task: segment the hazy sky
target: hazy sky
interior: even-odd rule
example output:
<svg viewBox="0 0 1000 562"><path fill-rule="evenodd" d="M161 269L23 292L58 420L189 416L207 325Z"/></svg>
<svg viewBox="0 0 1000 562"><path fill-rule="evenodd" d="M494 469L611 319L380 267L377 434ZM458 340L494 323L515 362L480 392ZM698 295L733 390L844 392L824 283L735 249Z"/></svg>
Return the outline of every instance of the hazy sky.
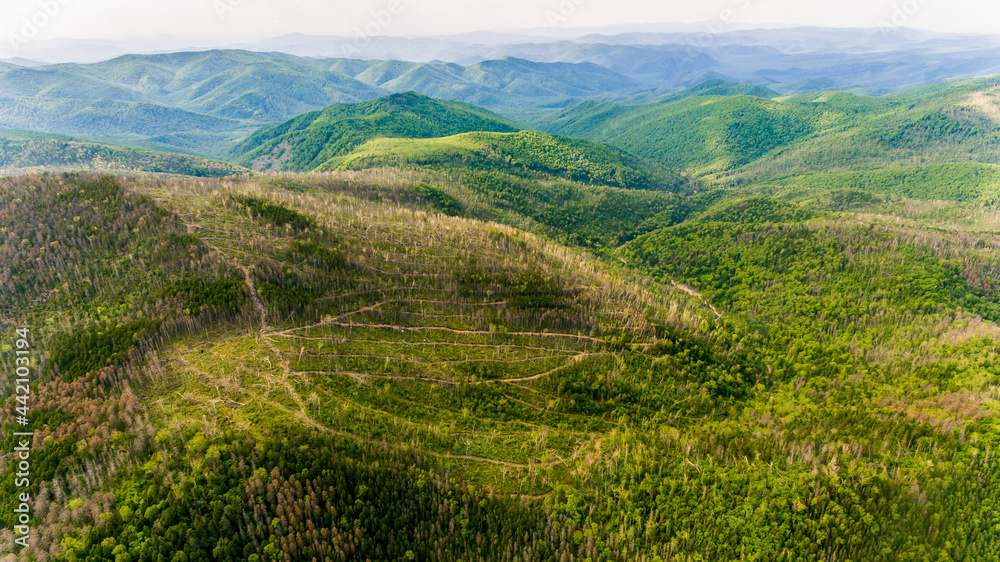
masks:
<svg viewBox="0 0 1000 562"><path fill-rule="evenodd" d="M355 1L327 0L4 0L0 31L6 44L16 35L45 39L68 38L116 38L165 35L241 39L270 37L291 32L314 34L354 35L360 27L391 35L414 34L444 34L478 30L507 30L517 28L546 28L554 25L564 28L640 23L726 21L716 25L716 30L751 24L804 24L843 27L876 27L884 23L944 31L1000 33L1000 3L995 0L699 0L695 1L647 0L367 0ZM391 6L398 13L387 19L384 13Z"/></svg>

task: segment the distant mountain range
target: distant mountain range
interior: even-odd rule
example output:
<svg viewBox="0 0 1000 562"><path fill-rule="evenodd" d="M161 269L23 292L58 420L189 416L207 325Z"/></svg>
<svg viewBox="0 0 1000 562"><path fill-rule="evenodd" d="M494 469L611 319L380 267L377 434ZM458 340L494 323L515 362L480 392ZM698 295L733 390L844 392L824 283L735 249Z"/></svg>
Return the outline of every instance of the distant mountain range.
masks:
<svg viewBox="0 0 1000 562"><path fill-rule="evenodd" d="M684 25L655 25L587 30L558 29L528 30L505 33L469 33L451 36L419 37L379 36L360 40L356 37L289 34L261 40L230 43L216 39L195 41L159 37L118 46L107 42L41 41L31 44L33 50L10 62L34 67L39 61L66 62L98 62L129 54L204 51L212 47L224 50L242 50L263 53L282 53L312 59L349 58L363 60L397 60L411 62L451 62L465 66L506 57L522 58L536 62L592 62L635 78L651 78L657 87L675 87L682 82L693 83L689 75L710 70L737 80L779 84L781 91L809 86L804 80L827 79L881 93L932 82L941 77L966 77L997 72L1000 37L947 35L887 26L862 29L803 27L759 29L705 23Z"/></svg>
<svg viewBox="0 0 1000 562"><path fill-rule="evenodd" d="M310 59L277 53L262 54L245 51L210 51L159 55L131 55L96 64L66 64L29 68L6 64L0 66L0 128L98 137L161 146L218 157L228 152L234 140L265 124L274 123L337 103L367 101L393 93L416 91L439 98L468 102L517 116L543 106L569 103L581 99L631 96L642 90L640 83L605 67L590 63L538 63L512 57L469 65L338 59Z"/></svg>
<svg viewBox="0 0 1000 562"><path fill-rule="evenodd" d="M710 36L709 41L693 27L654 27L613 34L480 33L432 38L377 37L360 52L347 49L353 38L291 35L241 45L243 50L216 50L126 55L96 63L41 64L28 56L0 63L0 130L20 130L96 138L108 142L221 159L256 130L340 103L366 102L397 93L416 92L439 99L470 103L531 127L616 143L615 119L584 131L589 103L627 113L643 112L642 107L679 101L692 96L750 96L763 108L766 99L834 90L871 96L1000 72L1000 40L987 37L943 36L909 30L792 28L763 30L739 29ZM621 147L651 158L662 142ZM559 116L565 110L581 117L571 125ZM164 38L145 45L154 49L172 44ZM684 153L684 158L698 158L697 151Z"/></svg>
<svg viewBox="0 0 1000 562"><path fill-rule="evenodd" d="M840 92L813 93L775 98L774 92L715 80L651 103L629 104L589 101L555 112L534 124L547 132L604 142L674 169L682 169L695 176L729 178L723 181L786 177L797 174L836 170L852 170L948 162L1000 164L1000 106L997 101L1000 77L985 77L906 91L892 96L873 97Z"/></svg>

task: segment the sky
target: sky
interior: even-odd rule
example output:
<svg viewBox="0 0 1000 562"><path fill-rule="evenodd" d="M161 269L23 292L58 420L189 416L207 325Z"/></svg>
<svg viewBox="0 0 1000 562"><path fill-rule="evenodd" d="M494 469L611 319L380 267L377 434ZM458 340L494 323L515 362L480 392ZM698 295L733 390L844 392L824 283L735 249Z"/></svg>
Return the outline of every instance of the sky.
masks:
<svg viewBox="0 0 1000 562"><path fill-rule="evenodd" d="M599 26L666 22L699 23L717 30L766 24L853 27L905 26L940 31L1000 34L1000 3L993 0L533 0L363 0L359 1L325 0L4 0L0 31L3 47L11 47L21 40L82 39L122 40L126 38L165 36L235 40L258 39L292 33L352 36L365 29L384 35L441 35L473 31L535 28L564 30Z"/></svg>

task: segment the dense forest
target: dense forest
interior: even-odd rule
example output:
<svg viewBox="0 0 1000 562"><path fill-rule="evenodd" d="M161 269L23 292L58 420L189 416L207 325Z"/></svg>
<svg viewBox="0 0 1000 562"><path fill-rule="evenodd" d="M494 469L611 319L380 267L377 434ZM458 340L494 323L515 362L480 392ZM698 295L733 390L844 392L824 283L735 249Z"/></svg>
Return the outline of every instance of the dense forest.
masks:
<svg viewBox="0 0 1000 562"><path fill-rule="evenodd" d="M1000 558L997 407L1000 396L1000 210L993 157L961 158L993 142L998 128L960 103L941 122L932 111L993 85L983 81L859 102L855 95L780 98L764 89L710 84L682 99L664 99L656 126L667 132L687 122L686 145L639 157L602 144L528 131L479 109L408 95L327 110L257 132L243 154L294 158L323 172L242 174L211 178L163 174L47 173L0 178L0 369L16 374L18 338L31 347L29 400L10 376L0 379L3 409L31 418L31 484L20 483L13 452L22 423L7 415L0 422L0 560L135 561L253 560L622 561L709 560L988 560ZM832 129L881 146L878 157L830 170L808 155L837 139ZM21 492L31 495L29 548L14 544ZM903 135L870 136L875 103ZM650 107L583 107L594 120ZM933 158L913 161L920 141ZM725 143L703 144L705 130Z"/></svg>
<svg viewBox="0 0 1000 562"><path fill-rule="evenodd" d="M997 116L1000 112L996 95L1000 82L995 76L953 82L879 97L839 92L817 92L777 98L735 90L736 95L692 95L674 100L637 104L585 101L542 117L533 124L547 132L604 142L670 168L681 169L723 187L759 183L823 172L869 172L885 168L960 163L999 164Z"/></svg>
<svg viewBox="0 0 1000 562"><path fill-rule="evenodd" d="M4 331L27 325L45 351L33 391L34 558L78 560L408 560L903 559L996 557L991 480L996 473L992 386L1000 375L996 252L986 235L846 221L768 198L691 200L688 220L637 237L604 260L500 224L441 214L440 172L370 171L254 180L178 180L56 175L4 180ZM453 190L455 212L499 204L474 187ZM515 206L498 215L549 236L553 227L517 218ZM13 514L14 473L6 472L3 514Z"/></svg>
<svg viewBox="0 0 1000 562"><path fill-rule="evenodd" d="M331 159L348 153L369 140L385 137L398 138L433 138L478 131L512 132L518 129L512 122L500 116L470 105L433 99L414 92L408 92L364 103L334 105L324 110L305 114L275 126L262 128L234 148L231 154L239 164L259 170L309 172Z"/></svg>

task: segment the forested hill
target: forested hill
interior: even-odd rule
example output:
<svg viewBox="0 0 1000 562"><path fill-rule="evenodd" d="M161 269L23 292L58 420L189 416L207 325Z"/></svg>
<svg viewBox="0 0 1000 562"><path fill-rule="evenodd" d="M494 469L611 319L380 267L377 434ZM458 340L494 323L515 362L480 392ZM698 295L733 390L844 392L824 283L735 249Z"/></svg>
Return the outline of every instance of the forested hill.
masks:
<svg viewBox="0 0 1000 562"><path fill-rule="evenodd" d="M476 132L431 139L387 138L373 139L342 156L333 158L316 168L317 171L382 167L406 167L415 166L439 169L460 169L477 171L502 170L518 175L535 176L556 176L591 184L627 188L653 188L666 174L654 177L648 164L631 155L599 143L554 136L532 131L522 131L515 133ZM679 184L676 175L669 180Z"/></svg>
<svg viewBox="0 0 1000 562"><path fill-rule="evenodd" d="M11 174L37 170L54 171L68 170L83 171L132 172L162 173L204 177L217 177L241 173L247 170L226 163L189 155L173 154L110 145L58 135L50 135L22 132L0 133L0 174Z"/></svg>
<svg viewBox="0 0 1000 562"><path fill-rule="evenodd" d="M514 192L433 169L383 169L203 180L53 175L0 179L1 327L6 332L28 327L33 351L32 428L33 555L40 559L369 560L663 560L667 559L868 560L984 560L997 558L997 386L1000 382L1000 267L996 207L973 199L948 206L838 191L811 205L729 192L698 194L567 184L534 192L527 176ZM0 478L0 524L10 530L15 488L13 469ZM2 450L11 451L12 419L2 421ZM3 380L6 408L17 406L10 380ZM595 247L604 260L554 240ZM12 367L11 344L4 344L2 362Z"/></svg>
<svg viewBox="0 0 1000 562"><path fill-rule="evenodd" d="M664 165L710 179L749 181L766 180L802 173L866 170L917 164L963 162L1000 164L1000 107L997 96L1000 82L994 77L943 84L882 97L874 97L838 92L819 93L770 98L753 95L728 95L686 96L681 99L631 105L590 101L557 111L532 123L543 131L604 142Z"/></svg>
<svg viewBox="0 0 1000 562"><path fill-rule="evenodd" d="M779 93L760 85L735 82L719 78L713 78L676 92L664 96L656 101L662 103L680 100L691 97L704 96L752 96L770 99L780 97Z"/></svg>
<svg viewBox="0 0 1000 562"><path fill-rule="evenodd" d="M338 104L321 111L305 114L282 124L259 130L237 146L231 153L237 163L260 170L311 171L332 158L345 155L368 140L380 137L422 138L441 137L473 131L509 132L521 129L516 124L500 116L467 104L434 99L413 92L390 96L369 102L353 104Z"/></svg>

